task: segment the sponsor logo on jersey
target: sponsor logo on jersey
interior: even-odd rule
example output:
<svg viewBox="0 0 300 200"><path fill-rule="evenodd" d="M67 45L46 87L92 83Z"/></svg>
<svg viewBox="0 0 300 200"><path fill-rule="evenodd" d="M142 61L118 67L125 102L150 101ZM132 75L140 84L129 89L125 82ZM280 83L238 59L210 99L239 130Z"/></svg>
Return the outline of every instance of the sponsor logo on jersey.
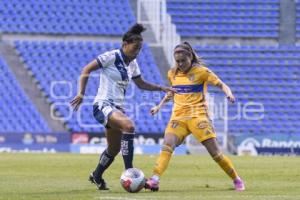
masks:
<svg viewBox="0 0 300 200"><path fill-rule="evenodd" d="M200 129L204 129L208 127L208 122L206 121L200 121L197 125L198 128Z"/></svg>

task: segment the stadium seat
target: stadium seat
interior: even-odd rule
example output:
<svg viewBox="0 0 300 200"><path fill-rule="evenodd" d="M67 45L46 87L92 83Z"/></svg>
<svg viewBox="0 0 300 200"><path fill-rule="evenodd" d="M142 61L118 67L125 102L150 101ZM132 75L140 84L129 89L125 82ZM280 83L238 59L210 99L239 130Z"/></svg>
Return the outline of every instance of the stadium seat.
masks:
<svg viewBox="0 0 300 200"><path fill-rule="evenodd" d="M65 121L70 130L75 131L104 131L103 126L94 127L93 125L98 124L92 115L92 101L97 92L98 84L98 78L94 76L89 79L86 93L89 97L81 108L80 114L72 113L71 118L67 119L71 111L72 111L65 102L69 102L76 93L77 87L77 80L83 66L100 54L106 51L116 48L120 48L120 44L116 43L79 42L55 42L43 41L39 42L29 41L16 41L15 46L30 71L32 72L38 83L47 96L49 101L56 105L56 109L60 116L66 117ZM128 115L133 117L133 119L136 123L136 132L141 133L160 133L167 121L159 126L153 126L155 120L149 113L150 108L162 98L162 94L141 91L132 84L128 88L126 102ZM149 47L145 44L138 59L143 76L146 80L162 84L163 80L151 54ZM168 119L169 113L164 113L161 118ZM40 58L44 62L37 62ZM149 98L153 100L149 105ZM153 99L153 97L160 97Z"/></svg>
<svg viewBox="0 0 300 200"><path fill-rule="evenodd" d="M41 115L33 105L31 101L24 92L16 79L6 63L5 63L0 56L0 67L1 77L0 92L1 96L0 101L0 108L1 112L0 123L0 128L1 132L31 132L46 133L51 131L43 117Z"/></svg>
<svg viewBox="0 0 300 200"><path fill-rule="evenodd" d="M300 38L300 1L296 1L296 37L299 38Z"/></svg>
<svg viewBox="0 0 300 200"><path fill-rule="evenodd" d="M204 36L209 37L249 37L277 38L279 30L279 0L269 1L258 1L254 0L244 1L237 3L234 1L231 3L227 1L218 0L204 1L205 0L197 1L169 0L167 3L167 12L172 16L172 22L176 25L177 31L181 36L190 37L200 37Z"/></svg>
<svg viewBox="0 0 300 200"><path fill-rule="evenodd" d="M123 0L113 1L109 0L93 1L52 1L54 0L36 1L29 2L26 0L2 0L0 3L1 13L0 28L1 32L8 33L28 33L51 34L92 35L121 35L136 21L129 3L128 0Z"/></svg>
<svg viewBox="0 0 300 200"><path fill-rule="evenodd" d="M232 133L286 133L295 132L297 126L296 122L300 120L299 114L295 114L295 110L299 110L300 94L299 88L300 84L299 73L300 75L300 62L299 58L300 52L300 47L288 46L277 47L273 46L195 46L197 52L206 62L211 69L222 78L222 80L230 86L237 99L237 103L239 103L243 106L250 102L261 103L264 107L264 118L259 121L242 119L233 120L229 120L229 132ZM235 116L237 111L237 106L229 106L229 116ZM215 93L220 92L219 90L211 90ZM254 115L260 113L251 113ZM273 127L272 131L269 127Z"/></svg>

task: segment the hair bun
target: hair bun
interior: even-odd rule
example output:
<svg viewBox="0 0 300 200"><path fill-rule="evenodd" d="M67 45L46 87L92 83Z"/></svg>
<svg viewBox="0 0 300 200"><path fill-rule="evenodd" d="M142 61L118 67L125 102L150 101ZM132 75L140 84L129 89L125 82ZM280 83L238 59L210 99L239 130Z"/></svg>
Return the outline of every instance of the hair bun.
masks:
<svg viewBox="0 0 300 200"><path fill-rule="evenodd" d="M135 23L137 24L135 24L130 28L128 32L130 32L134 34L140 34L147 29L141 24Z"/></svg>

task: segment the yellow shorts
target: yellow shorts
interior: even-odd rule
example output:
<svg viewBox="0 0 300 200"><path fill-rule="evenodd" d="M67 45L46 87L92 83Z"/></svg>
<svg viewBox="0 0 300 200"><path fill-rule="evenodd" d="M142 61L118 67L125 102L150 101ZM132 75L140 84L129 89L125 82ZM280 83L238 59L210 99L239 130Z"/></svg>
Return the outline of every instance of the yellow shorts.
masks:
<svg viewBox="0 0 300 200"><path fill-rule="evenodd" d="M189 119L173 119L171 118L169 122L165 131L165 134L174 134L179 138L181 142L191 133L197 138L199 142L202 142L208 139L212 138L216 138L216 134L209 118L206 114L203 114L198 117L194 117Z"/></svg>

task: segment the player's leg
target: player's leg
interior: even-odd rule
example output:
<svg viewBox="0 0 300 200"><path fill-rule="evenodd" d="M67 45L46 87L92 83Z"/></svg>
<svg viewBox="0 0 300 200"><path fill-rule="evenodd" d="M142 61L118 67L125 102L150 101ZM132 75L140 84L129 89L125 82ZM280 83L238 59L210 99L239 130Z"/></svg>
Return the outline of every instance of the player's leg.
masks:
<svg viewBox="0 0 300 200"><path fill-rule="evenodd" d="M169 162L174 150L181 142L181 141L178 137L178 136L172 133L169 133L164 136L164 141L161 150L160 154L156 162L155 166L153 170L153 175L158 176L158 177L161 176L168 166Z"/></svg>
<svg viewBox="0 0 300 200"><path fill-rule="evenodd" d="M122 133L119 129L109 128L107 128L106 131L107 144L108 144L107 148L104 150L100 157L99 162L93 173L91 174L89 178L91 182L95 183L100 190L104 190L108 189L106 183L102 177L102 176L104 172L111 164L114 160L115 156L119 153L120 150Z"/></svg>
<svg viewBox="0 0 300 200"><path fill-rule="evenodd" d="M154 166L153 172L153 176L149 179L148 179L146 183L145 188L154 191L158 191L159 187L159 183L160 177L164 172L167 168L173 152L176 147L177 146L181 144L181 143L188 134L188 131L184 122L175 120L171 120L168 125L165 132L164 140L160 154L156 161L155 168Z"/></svg>
<svg viewBox="0 0 300 200"><path fill-rule="evenodd" d="M169 133L164 136L164 141L162 146L161 151L158 158L157 158L155 166L153 170L153 174L151 178L146 181L145 188L154 191L158 191L159 187L159 183L160 177L164 172L167 168L172 155L175 148L178 144L180 140L175 134Z"/></svg>
<svg viewBox="0 0 300 200"><path fill-rule="evenodd" d="M239 176L234 168L232 163L229 158L222 153L217 143L217 142L216 138L211 138L202 142L203 146L204 145L211 156L220 166L226 173L230 177L234 180L235 179Z"/></svg>
<svg viewBox="0 0 300 200"><path fill-rule="evenodd" d="M210 120L207 115L203 115L196 118L194 118L188 122L188 126L192 132L195 137L204 145L209 153L212 157L227 174L235 181L239 182L240 179L230 159L222 153L218 145L216 138L216 134Z"/></svg>
<svg viewBox="0 0 300 200"><path fill-rule="evenodd" d="M134 144L134 140L135 128L134 124L125 114L120 111L116 111L111 114L108 120L108 126L112 127L119 130L124 134L122 134L121 145L121 150L124 162L125 168L125 169L132 168L133 166L132 162L133 164Z"/></svg>
<svg viewBox="0 0 300 200"><path fill-rule="evenodd" d="M132 167L133 153L133 144L134 130L134 126L131 120L119 110L117 108L106 102L100 102L99 104L95 104L93 108L93 114L96 120L100 123L107 127L106 133L108 142L108 148L101 154L99 163L94 172L90 176L90 180L96 184L99 189L106 189L106 185L104 180L102 178L103 173L109 166L113 161L115 156L120 149L121 143L121 137L123 137L123 141L127 144L126 149L124 149L124 153L122 152L125 165L125 168L129 168ZM121 134L124 132L126 134Z"/></svg>
<svg viewBox="0 0 300 200"><path fill-rule="evenodd" d="M239 191L245 190L245 188L244 184L242 180L238 175L231 161L227 156L222 153L218 145L216 138L211 138L202 142L202 143L206 148L209 153L212 157L225 172L233 181L234 183L235 189Z"/></svg>

